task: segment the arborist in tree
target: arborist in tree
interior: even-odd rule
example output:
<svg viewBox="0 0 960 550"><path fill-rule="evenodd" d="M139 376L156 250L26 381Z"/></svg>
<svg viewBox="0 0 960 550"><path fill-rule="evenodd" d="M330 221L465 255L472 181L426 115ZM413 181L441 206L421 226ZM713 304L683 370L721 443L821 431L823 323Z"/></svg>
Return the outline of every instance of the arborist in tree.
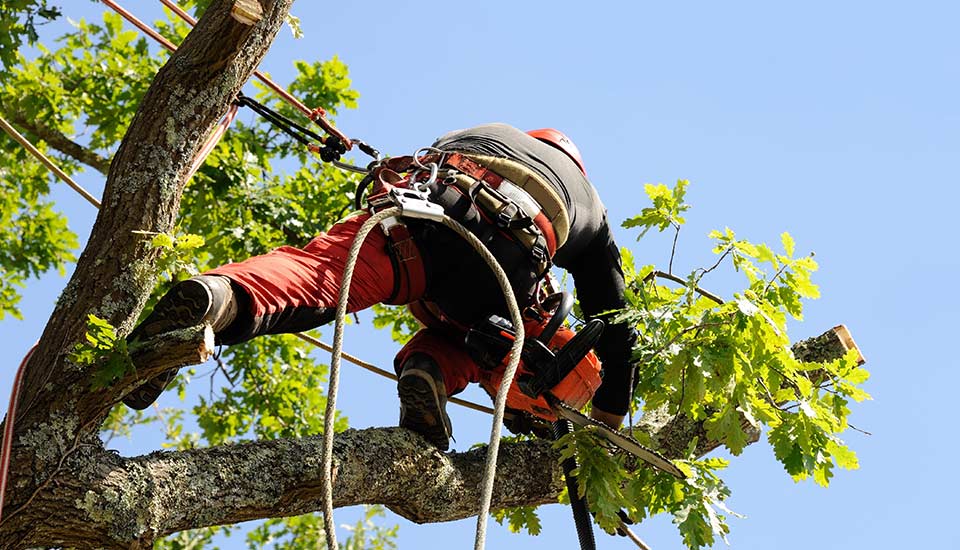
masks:
<svg viewBox="0 0 960 550"><path fill-rule="evenodd" d="M483 241L506 271L521 309L534 303L539 282L554 263L572 274L582 311L589 318L624 306L624 280L619 255L600 199L588 180L578 148L562 133L552 128L525 132L504 124L490 124L446 134L418 156L392 158L377 165L368 179L375 184L367 203L375 210L385 196L385 188L424 181L431 200ZM362 247L351 287L348 311L355 312L379 303L407 305L424 326L404 347L395 359L401 408L400 425L419 433L443 451L448 448L453 429L445 409L447 398L479 379L479 368L463 346L466 329L494 314L506 316L506 304L492 271L468 244L446 226L428 220L403 218L370 235ZM226 265L177 284L129 336L130 340L209 322L220 344L236 344L264 334L291 333L314 328L333 320L347 254L357 232L370 213L357 213L342 220L301 249L287 246L239 263ZM618 428L627 410L631 392L632 331L626 324L608 324L594 348L603 365L603 380L593 399L592 417ZM124 398L124 404L140 410L153 403L178 371L171 370L146 382ZM429 165L439 168L430 175Z"/></svg>

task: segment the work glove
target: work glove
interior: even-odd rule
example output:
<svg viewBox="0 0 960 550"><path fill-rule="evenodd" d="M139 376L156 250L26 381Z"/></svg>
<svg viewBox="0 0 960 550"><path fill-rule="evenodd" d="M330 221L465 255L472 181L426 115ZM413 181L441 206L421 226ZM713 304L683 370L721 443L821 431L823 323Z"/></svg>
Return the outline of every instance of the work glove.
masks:
<svg viewBox="0 0 960 550"><path fill-rule="evenodd" d="M513 409L506 409L503 422L505 427L512 433L516 435L524 434L529 435L534 435L541 438L548 439L553 439L551 426L545 422L524 411Z"/></svg>

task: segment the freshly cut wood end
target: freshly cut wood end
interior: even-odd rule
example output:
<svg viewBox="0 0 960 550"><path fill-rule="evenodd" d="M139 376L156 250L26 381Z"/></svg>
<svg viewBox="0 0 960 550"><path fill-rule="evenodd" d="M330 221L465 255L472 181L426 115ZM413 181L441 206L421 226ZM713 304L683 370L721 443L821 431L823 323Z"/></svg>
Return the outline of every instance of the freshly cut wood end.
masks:
<svg viewBox="0 0 960 550"><path fill-rule="evenodd" d="M833 328L834 331L846 350L852 349L857 351L858 357L858 365L862 365L867 362L860 349L855 342L849 330L845 325L841 324Z"/></svg>
<svg viewBox="0 0 960 550"><path fill-rule="evenodd" d="M198 350L198 353L202 362L208 360L215 352L216 345L215 344L215 335L212 326L209 324L204 324L203 340Z"/></svg>
<svg viewBox="0 0 960 550"><path fill-rule="evenodd" d="M235 0L231 10L231 16L236 20L243 24L252 25L260 21L263 15L263 10L261 5L258 0Z"/></svg>

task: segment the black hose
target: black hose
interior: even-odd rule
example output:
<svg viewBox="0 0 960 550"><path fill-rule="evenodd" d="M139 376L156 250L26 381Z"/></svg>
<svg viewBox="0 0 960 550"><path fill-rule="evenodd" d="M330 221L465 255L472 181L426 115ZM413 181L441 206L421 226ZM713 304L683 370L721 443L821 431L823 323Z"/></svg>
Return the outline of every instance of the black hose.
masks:
<svg viewBox="0 0 960 550"><path fill-rule="evenodd" d="M591 519L587 505L586 498L579 496L577 479L573 473L577 466L575 458L571 457L563 461L561 465L564 473L574 519L581 550L596 550L596 546ZM572 425L570 421L563 419L559 419L553 423L554 438L559 439L563 436L572 432Z"/></svg>

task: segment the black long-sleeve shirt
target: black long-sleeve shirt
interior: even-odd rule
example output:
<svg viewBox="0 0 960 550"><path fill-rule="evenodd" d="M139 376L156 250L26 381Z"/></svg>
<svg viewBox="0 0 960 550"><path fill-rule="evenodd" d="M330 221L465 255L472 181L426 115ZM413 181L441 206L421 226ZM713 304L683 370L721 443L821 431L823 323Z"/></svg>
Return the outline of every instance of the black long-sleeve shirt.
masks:
<svg viewBox="0 0 960 550"><path fill-rule="evenodd" d="M624 282L619 251L608 224L604 207L595 189L573 161L563 152L511 126L503 124L489 124L445 134L433 146L443 150L506 158L519 162L535 172L548 182L565 202L570 224L567 240L558 248L553 259L556 265L567 270L573 277L581 308L587 317L594 317L604 312L624 307ZM627 412L630 396L630 361L633 333L625 324L608 324L594 350L602 361L604 372L603 381L593 400L594 406L606 412L623 415Z"/></svg>

